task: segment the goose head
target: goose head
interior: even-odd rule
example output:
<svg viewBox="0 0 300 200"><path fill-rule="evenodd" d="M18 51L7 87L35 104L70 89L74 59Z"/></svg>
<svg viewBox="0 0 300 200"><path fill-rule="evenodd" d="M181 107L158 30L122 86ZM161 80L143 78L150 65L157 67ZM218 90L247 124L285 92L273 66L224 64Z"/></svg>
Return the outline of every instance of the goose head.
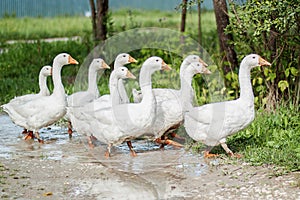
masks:
<svg viewBox="0 0 300 200"><path fill-rule="evenodd" d="M120 54L116 57L115 62L119 65L123 65L134 62L137 62L137 60L130 56L130 55L126 53L122 53Z"/></svg>
<svg viewBox="0 0 300 200"><path fill-rule="evenodd" d="M55 57L53 62L59 64L61 66L71 64L78 64L78 61L77 61L73 58L67 53L61 53L59 54Z"/></svg>
<svg viewBox="0 0 300 200"><path fill-rule="evenodd" d="M97 71L106 69L110 69L110 67L106 64L104 60L100 58L95 58L97 59L93 59L93 60L90 65L90 66L96 70Z"/></svg>
<svg viewBox="0 0 300 200"><path fill-rule="evenodd" d="M136 79L136 77L127 69L129 68L124 67L120 67L117 69L115 69L115 72L117 79L125 79L129 78L132 79Z"/></svg>
<svg viewBox="0 0 300 200"><path fill-rule="evenodd" d="M155 56L149 58L144 62L143 67L145 67L151 69L150 72L152 72L160 70L171 70L171 67L166 64L163 60L162 58Z"/></svg>
<svg viewBox="0 0 300 200"><path fill-rule="evenodd" d="M52 67L48 65L44 66L43 66L40 72L41 75L45 76L45 77L53 75L52 74Z"/></svg>
<svg viewBox="0 0 300 200"><path fill-rule="evenodd" d="M270 66L271 64L260 56L256 54L251 54L246 56L245 56L241 63L241 67L245 67L249 69L250 70L255 67L260 66Z"/></svg>
<svg viewBox="0 0 300 200"><path fill-rule="evenodd" d="M184 60L184 62L186 62L188 64L195 62L199 62L205 67L206 67L209 65L207 64L197 55L191 55L187 56Z"/></svg>
<svg viewBox="0 0 300 200"><path fill-rule="evenodd" d="M205 67L202 63L198 61L199 62L193 62L187 67L186 71L188 71L192 74L194 75L197 74L211 74L211 71Z"/></svg>

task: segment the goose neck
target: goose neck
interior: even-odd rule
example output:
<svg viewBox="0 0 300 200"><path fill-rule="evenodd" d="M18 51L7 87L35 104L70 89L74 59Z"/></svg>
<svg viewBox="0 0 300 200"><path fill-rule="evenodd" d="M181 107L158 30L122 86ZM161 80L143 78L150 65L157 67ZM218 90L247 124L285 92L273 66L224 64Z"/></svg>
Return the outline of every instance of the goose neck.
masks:
<svg viewBox="0 0 300 200"><path fill-rule="evenodd" d="M44 96L49 95L49 93L50 93L48 88L47 85L47 77L41 73L39 75L39 87L40 89L39 94L43 95Z"/></svg>
<svg viewBox="0 0 300 200"><path fill-rule="evenodd" d="M151 77L154 71L150 68L147 66L143 66L141 69L140 73L139 82L142 94L143 94L143 97L142 102L148 101L152 101L152 100L154 97L152 91L152 84Z"/></svg>
<svg viewBox="0 0 300 200"><path fill-rule="evenodd" d="M97 71L92 69L89 69L88 80L88 92L92 93L93 94L96 96L98 96L99 95L99 91L97 85Z"/></svg>
<svg viewBox="0 0 300 200"><path fill-rule="evenodd" d="M254 96L251 83L250 70L245 67L244 67L241 65L239 73L239 77L240 91L240 98L252 102L250 103L254 102Z"/></svg>
<svg viewBox="0 0 300 200"><path fill-rule="evenodd" d="M188 73L188 71L184 71L180 78L181 82L180 95L181 95L180 98L181 101L184 109L192 105L193 100L194 96L194 91L191 85L192 83L193 75L194 74Z"/></svg>
<svg viewBox="0 0 300 200"><path fill-rule="evenodd" d="M119 79L117 77L116 72L117 71L113 70L110 76L109 83L110 97L112 105L115 105L120 103L120 96L118 90L118 83Z"/></svg>
<svg viewBox="0 0 300 200"><path fill-rule="evenodd" d="M185 60L184 60L181 65L180 68L180 76L182 76L183 75L186 68L188 67L189 63Z"/></svg>
<svg viewBox="0 0 300 200"><path fill-rule="evenodd" d="M63 66L64 65L62 65L58 63L54 60L52 71L52 76L54 88L53 90L53 94L65 95L64 87L61 80L61 70Z"/></svg>

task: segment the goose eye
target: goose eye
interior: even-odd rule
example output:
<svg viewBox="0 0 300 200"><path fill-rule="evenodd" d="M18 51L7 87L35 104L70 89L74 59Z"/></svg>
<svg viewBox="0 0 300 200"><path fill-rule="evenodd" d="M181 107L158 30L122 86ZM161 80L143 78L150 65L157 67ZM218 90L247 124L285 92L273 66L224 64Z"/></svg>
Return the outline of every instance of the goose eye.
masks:
<svg viewBox="0 0 300 200"><path fill-rule="evenodd" d="M197 64L197 66L200 66L200 64Z"/></svg>
<svg viewBox="0 0 300 200"><path fill-rule="evenodd" d="M126 57L126 55L123 55L123 57Z"/></svg>
<svg viewBox="0 0 300 200"><path fill-rule="evenodd" d="M63 57L66 57L66 55L63 55Z"/></svg>
<svg viewBox="0 0 300 200"><path fill-rule="evenodd" d="M156 61L157 62L159 62L158 58Z"/></svg>
<svg viewBox="0 0 300 200"><path fill-rule="evenodd" d="M125 69L122 69L123 72Z"/></svg>
<svg viewBox="0 0 300 200"><path fill-rule="evenodd" d="M255 59L255 56L251 57L254 59Z"/></svg>
<svg viewBox="0 0 300 200"><path fill-rule="evenodd" d="M194 57L192 58L196 60L196 57Z"/></svg>

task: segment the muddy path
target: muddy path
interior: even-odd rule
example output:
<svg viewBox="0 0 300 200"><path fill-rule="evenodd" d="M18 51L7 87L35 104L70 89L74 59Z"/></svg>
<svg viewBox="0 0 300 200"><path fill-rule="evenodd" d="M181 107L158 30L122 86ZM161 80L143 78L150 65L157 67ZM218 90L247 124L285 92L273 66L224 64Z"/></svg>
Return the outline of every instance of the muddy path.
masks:
<svg viewBox="0 0 300 200"><path fill-rule="evenodd" d="M238 160L232 160L225 157L212 160L206 160L201 156L182 149L167 148L163 151L159 150L157 146L150 142L136 141L133 144L138 153L138 157L132 158L127 149L126 145L115 148L110 159L104 158L105 145L97 144L94 149L89 148L85 137L77 133L70 140L65 127L53 126L43 129L40 135L47 141L42 145L33 141L25 142L22 138L22 129L14 125L6 115L0 115L0 199L148 199L263 199L300 199L300 173L296 172L278 177L274 176L274 166L253 166Z"/></svg>

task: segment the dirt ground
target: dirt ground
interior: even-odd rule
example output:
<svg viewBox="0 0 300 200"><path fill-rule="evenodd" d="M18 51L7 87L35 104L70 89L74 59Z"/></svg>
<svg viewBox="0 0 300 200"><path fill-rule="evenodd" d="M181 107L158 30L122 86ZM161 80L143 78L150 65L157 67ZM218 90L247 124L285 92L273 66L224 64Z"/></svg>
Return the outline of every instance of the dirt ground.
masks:
<svg viewBox="0 0 300 200"><path fill-rule="evenodd" d="M125 145L115 148L110 159L104 159L105 145L97 145L94 149L90 149L86 143L86 138L76 132L70 140L65 128L55 126L41 131L41 135L45 140L45 144L41 145L35 141L24 142L22 138L21 129L13 124L6 115L0 115L0 199L146 199L249 199L300 199L300 172L295 172L276 177L275 174L279 171L273 166L252 166L239 160L224 158L206 160L200 155L196 155L183 149L168 148L162 152L150 142L138 141L132 142L139 155L133 159L130 155Z"/></svg>

